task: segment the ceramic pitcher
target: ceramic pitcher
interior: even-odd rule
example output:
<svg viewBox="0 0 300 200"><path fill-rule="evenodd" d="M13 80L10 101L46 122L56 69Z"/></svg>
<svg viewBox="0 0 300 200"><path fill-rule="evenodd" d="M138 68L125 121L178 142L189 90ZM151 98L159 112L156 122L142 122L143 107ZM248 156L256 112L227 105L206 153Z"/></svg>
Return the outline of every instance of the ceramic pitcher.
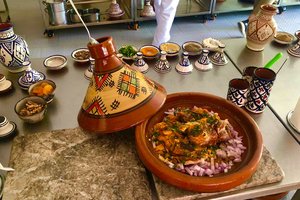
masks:
<svg viewBox="0 0 300 200"><path fill-rule="evenodd" d="M0 61L4 66L8 68L9 71L15 73L20 72L25 70L26 69L22 66L25 61L29 61L29 52L28 47L26 42L23 38L19 36L14 33L12 24L8 23L3 23L1 24L0 25Z"/></svg>
<svg viewBox="0 0 300 200"><path fill-rule="evenodd" d="M257 51L261 51L264 49L265 45L271 41L272 41L277 29L277 26L275 21L273 17L276 13L277 9L274 5L264 4L260 6L260 11L256 14L258 15L250 15L249 20L249 22L247 32L247 47L252 50Z"/></svg>

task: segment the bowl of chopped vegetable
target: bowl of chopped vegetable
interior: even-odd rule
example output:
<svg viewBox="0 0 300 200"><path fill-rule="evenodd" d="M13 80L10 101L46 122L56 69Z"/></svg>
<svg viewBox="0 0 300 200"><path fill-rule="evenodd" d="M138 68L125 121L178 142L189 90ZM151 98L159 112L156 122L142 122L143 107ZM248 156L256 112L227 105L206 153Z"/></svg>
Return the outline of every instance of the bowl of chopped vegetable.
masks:
<svg viewBox="0 0 300 200"><path fill-rule="evenodd" d="M228 190L241 184L248 180L256 170L262 154L263 147L262 142L262 137L259 128L248 113L223 98L209 94L188 92L169 94L164 106L153 116L140 124L136 127L135 135L137 151L140 158L144 164L152 173L165 182L183 189L198 192L218 192Z"/></svg>
<svg viewBox="0 0 300 200"><path fill-rule="evenodd" d="M123 45L118 51L118 53L122 54L123 56L122 58L126 60L132 60L136 58L137 48L131 45Z"/></svg>

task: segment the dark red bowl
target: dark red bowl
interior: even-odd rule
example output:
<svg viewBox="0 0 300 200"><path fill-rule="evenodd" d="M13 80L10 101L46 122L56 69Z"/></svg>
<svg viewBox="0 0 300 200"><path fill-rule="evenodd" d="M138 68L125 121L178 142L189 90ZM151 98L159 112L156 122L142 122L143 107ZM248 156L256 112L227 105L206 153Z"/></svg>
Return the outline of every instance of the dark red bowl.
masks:
<svg viewBox="0 0 300 200"><path fill-rule="evenodd" d="M195 93L187 92L185 93L177 93L169 95L163 107L153 116L136 127L136 144L138 155L146 167L156 176L167 183L183 189L198 192L216 192L228 190L241 184L250 178L257 168L262 155L263 145L261 133L257 125L250 115L240 108L223 98L205 93ZM149 140L152 127L157 123L162 121L163 117L166 116L164 112L172 108L181 107L192 107L194 106L201 107L218 113L221 119L228 119L231 124L234 128L243 138L243 143L247 149L242 155L242 162L236 164L226 173L219 174L212 177L200 177L192 176L179 172L174 169L170 168L158 158L158 156L154 151L151 141Z"/></svg>

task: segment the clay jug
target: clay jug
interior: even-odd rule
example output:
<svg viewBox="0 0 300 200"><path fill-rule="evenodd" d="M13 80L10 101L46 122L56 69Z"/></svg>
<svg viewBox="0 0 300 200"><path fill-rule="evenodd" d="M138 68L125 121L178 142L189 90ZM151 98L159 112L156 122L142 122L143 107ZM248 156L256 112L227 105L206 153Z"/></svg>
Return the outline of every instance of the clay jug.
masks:
<svg viewBox="0 0 300 200"><path fill-rule="evenodd" d="M11 72L16 73L24 71L26 69L23 65L24 61L29 61L29 50L26 42L23 38L19 36L14 33L12 24L8 23L3 23L1 24L0 25L0 62Z"/></svg>
<svg viewBox="0 0 300 200"><path fill-rule="evenodd" d="M260 6L260 11L256 14L258 15L250 15L249 20L249 22L247 32L247 47L252 50L255 51L261 51L264 49L265 45L272 41L275 34L276 34L277 26L275 21L273 17L276 13L277 9L274 5L264 4Z"/></svg>
<svg viewBox="0 0 300 200"><path fill-rule="evenodd" d="M123 130L136 125L155 114L163 105L166 99L166 91L162 86L147 78L140 72L133 69L128 65L117 57L115 48L112 37L97 38L98 44L92 44L90 43L87 45L91 56L95 61L93 72L93 74L77 119L80 127L84 130L88 132L100 134L112 133L113 132Z"/></svg>

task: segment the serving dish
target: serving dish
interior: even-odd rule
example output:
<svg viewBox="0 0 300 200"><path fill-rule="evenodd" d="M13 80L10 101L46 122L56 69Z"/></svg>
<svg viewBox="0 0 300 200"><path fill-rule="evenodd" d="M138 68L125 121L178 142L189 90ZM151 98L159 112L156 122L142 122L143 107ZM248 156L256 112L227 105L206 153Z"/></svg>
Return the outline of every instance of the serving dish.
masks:
<svg viewBox="0 0 300 200"><path fill-rule="evenodd" d="M166 42L161 44L160 44L159 48L161 51L165 51L167 54L165 55L170 56L176 56L178 55L181 48L180 45L176 44L178 43L170 42Z"/></svg>
<svg viewBox="0 0 300 200"><path fill-rule="evenodd" d="M83 62L87 62L89 61L90 53L89 55L89 50L86 48L79 48L75 50L71 53L71 55L72 59L76 62L85 63Z"/></svg>
<svg viewBox="0 0 300 200"><path fill-rule="evenodd" d="M143 46L138 50L142 53L144 58L149 59L153 59L157 58L157 55L158 57L160 51L159 50L156 46L152 45L145 45Z"/></svg>
<svg viewBox="0 0 300 200"><path fill-rule="evenodd" d="M274 37L274 41L281 44L290 44L295 40L295 36L287 32L277 32L275 36Z"/></svg>
<svg viewBox="0 0 300 200"><path fill-rule="evenodd" d="M184 43L183 43L182 47L183 51L188 52L189 57L190 56L194 56L202 54L201 53L202 48L203 50L203 45L202 47L201 43L194 41L188 41Z"/></svg>
<svg viewBox="0 0 300 200"><path fill-rule="evenodd" d="M43 63L46 68L50 70L59 70L65 67L67 63L67 58L65 56L61 55L54 55L47 57L44 61Z"/></svg>
<svg viewBox="0 0 300 200"><path fill-rule="evenodd" d="M198 192L216 192L228 190L241 184L250 178L257 168L263 149L261 133L256 124L249 114L240 108L223 98L209 94L188 92L184 92L182 93L176 93L168 95L164 106L153 116L136 127L135 135L137 151L141 160L148 169L155 175L167 183L183 189ZM218 113L221 119L228 119L233 127L243 139L243 144L246 148L245 152L242 155L241 162L237 163L226 173L218 174L212 177L204 177L191 176L177 171L171 168L159 159L152 146L152 142L149 140L151 131L154 125L162 120L165 115L165 112L172 108L183 107L193 107L196 106Z"/></svg>

